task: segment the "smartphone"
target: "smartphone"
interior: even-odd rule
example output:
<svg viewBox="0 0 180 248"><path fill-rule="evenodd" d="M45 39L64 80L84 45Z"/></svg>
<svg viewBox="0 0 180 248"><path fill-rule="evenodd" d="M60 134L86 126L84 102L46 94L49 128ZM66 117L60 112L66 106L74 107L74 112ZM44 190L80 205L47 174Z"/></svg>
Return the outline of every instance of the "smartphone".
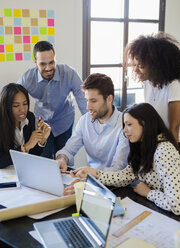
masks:
<svg viewBox="0 0 180 248"><path fill-rule="evenodd" d="M20 187L20 183L18 182L2 182L4 183L0 183L0 190L8 189L12 189L19 188Z"/></svg>

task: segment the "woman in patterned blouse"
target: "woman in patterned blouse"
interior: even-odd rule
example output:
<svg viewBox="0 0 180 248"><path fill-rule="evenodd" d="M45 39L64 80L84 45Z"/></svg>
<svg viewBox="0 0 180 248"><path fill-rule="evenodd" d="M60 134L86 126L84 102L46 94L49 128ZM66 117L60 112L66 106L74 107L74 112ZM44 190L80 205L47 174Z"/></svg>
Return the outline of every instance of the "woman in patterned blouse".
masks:
<svg viewBox="0 0 180 248"><path fill-rule="evenodd" d="M123 114L123 118L124 132L127 138L129 139L130 151L128 158L128 166L123 170L115 172L106 172L87 167L80 168L71 172L71 176L86 177L88 172L89 173L96 177L104 184L108 186L113 186L122 187L130 184L137 180L141 181L134 187L134 191L138 194L145 197L149 200L155 203L159 207L168 211L172 211L175 215L180 215L180 157L179 148L171 132L166 127L156 110L148 103L142 103L140 104L136 104L126 109Z"/></svg>

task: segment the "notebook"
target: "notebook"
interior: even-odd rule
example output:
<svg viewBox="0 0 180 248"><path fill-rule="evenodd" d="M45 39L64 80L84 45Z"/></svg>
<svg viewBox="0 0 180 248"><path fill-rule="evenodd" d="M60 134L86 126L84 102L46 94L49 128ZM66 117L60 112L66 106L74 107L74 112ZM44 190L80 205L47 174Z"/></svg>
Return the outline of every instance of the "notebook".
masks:
<svg viewBox="0 0 180 248"><path fill-rule="evenodd" d="M70 217L57 219L53 220L34 223L34 227L37 232L42 240L43 244L46 248L55 248L59 247L64 248L72 248L105 247L108 235L114 207L116 198L116 196L96 179L90 175L88 175L86 181L81 204L79 217Z"/></svg>
<svg viewBox="0 0 180 248"><path fill-rule="evenodd" d="M59 196L63 196L62 195L64 189L64 185L62 184L68 184L74 180L74 178L67 178L66 176L62 175L58 165L57 161L52 159L48 159L43 157L17 151L13 150L10 150L10 154L16 171L19 182L23 185L29 187Z"/></svg>

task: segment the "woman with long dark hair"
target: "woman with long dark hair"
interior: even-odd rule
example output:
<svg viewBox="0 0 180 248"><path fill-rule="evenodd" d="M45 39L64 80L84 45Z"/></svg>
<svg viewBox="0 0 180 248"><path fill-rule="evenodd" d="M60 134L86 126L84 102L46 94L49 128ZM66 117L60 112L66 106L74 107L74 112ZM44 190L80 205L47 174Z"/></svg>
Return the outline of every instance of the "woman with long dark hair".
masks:
<svg viewBox="0 0 180 248"><path fill-rule="evenodd" d="M90 173L101 181L104 185L121 187L126 186L137 180L141 182L134 187L134 191L142 196L147 197L147 199L153 202L158 206L166 210L171 211L177 215L180 215L180 157L179 148L171 132L168 130L163 121L155 109L149 103L142 103L140 104L136 104L126 109L123 113L123 118L124 132L127 138L129 139L130 151L128 158L128 165L125 169L115 172L106 172L97 170L87 167L78 169L71 172L71 176L86 177L87 173ZM64 192L68 191L68 187Z"/></svg>
<svg viewBox="0 0 180 248"><path fill-rule="evenodd" d="M38 121L37 125L37 129L35 129L35 117L33 113L29 111L29 98L27 90L23 86L13 83L11 83L5 86L4 86L0 94L0 168L3 168L7 166L12 164L12 161L9 152L10 149L12 149L24 152L28 152L32 154L40 155L48 137L50 133L51 128L42 120Z"/></svg>

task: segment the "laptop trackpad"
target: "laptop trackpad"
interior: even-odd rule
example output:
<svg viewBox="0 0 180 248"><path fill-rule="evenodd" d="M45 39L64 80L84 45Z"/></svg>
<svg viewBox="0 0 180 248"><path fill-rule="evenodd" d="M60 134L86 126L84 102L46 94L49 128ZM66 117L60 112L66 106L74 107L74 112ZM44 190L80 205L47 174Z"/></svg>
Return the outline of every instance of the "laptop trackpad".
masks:
<svg viewBox="0 0 180 248"><path fill-rule="evenodd" d="M56 231L48 231L50 232L45 232L43 235L45 242L46 243L50 245L58 244L62 243L62 244L64 243L60 236L59 235Z"/></svg>

